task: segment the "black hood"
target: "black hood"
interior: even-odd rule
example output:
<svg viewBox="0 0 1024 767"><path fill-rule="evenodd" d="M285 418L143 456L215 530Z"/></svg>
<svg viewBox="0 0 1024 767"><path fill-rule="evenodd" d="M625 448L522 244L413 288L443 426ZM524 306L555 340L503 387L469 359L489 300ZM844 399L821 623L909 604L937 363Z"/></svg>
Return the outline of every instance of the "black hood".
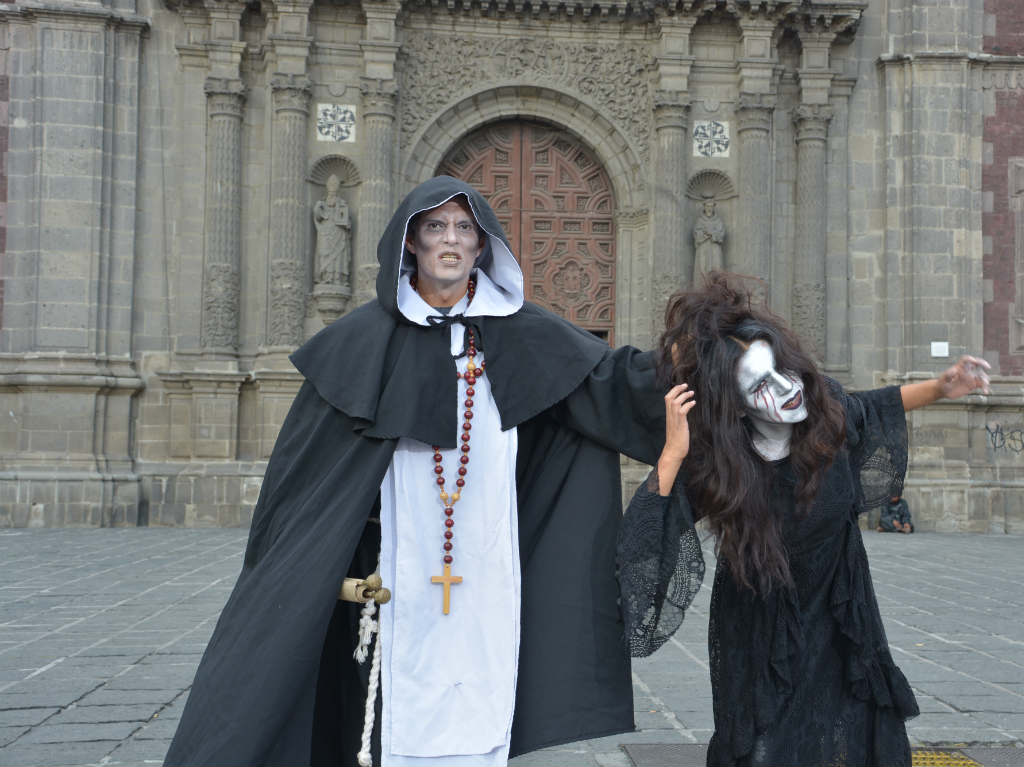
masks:
<svg viewBox="0 0 1024 767"><path fill-rule="evenodd" d="M418 213L438 207L454 197L461 195L467 198L477 222L487 235L487 242L476 265L493 277L491 270L494 265L494 251L496 247L503 247L511 257L511 248L503 230L493 210L483 196L467 183L449 176L437 176L417 186L403 200L392 217L378 244L377 259L380 266L376 282L376 290L378 301L385 310L396 316L400 315L397 300L397 288L404 258L407 266L415 263L414 256L405 249L405 238L409 220Z"/></svg>
<svg viewBox="0 0 1024 767"><path fill-rule="evenodd" d="M567 397L610 352L605 343L545 310L522 300L522 274L491 206L469 184L443 175L420 184L405 198L391 220L378 246L377 299L356 309L325 328L291 356L292 363L312 383L322 398L351 418L363 436L381 439L404 437L447 448L455 447L458 433L456 367L450 348L450 328L444 324L417 323L404 315L398 305L399 282L405 253L404 241L408 220L417 213L437 207L457 195L465 195L489 242L477 266L507 299L504 313L463 317L460 321L475 328L478 347L483 351L493 394L505 429L518 425Z"/></svg>

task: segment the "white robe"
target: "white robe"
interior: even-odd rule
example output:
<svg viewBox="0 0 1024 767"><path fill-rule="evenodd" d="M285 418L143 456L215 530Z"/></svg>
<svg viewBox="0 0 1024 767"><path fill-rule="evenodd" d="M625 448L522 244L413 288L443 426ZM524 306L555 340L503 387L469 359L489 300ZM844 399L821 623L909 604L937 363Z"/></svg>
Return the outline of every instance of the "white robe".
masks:
<svg viewBox="0 0 1024 767"><path fill-rule="evenodd" d="M444 513L435 479L432 447L406 437L400 440L381 488L381 574L395 598L381 609L382 765L503 765L507 763L515 698L520 632L520 569L515 478L517 430L503 431L486 373L476 381L466 486L454 510L452 574L464 580L451 586L450 614L442 614L442 587L429 579L443 573ZM467 306L465 297L450 312L472 316L512 314L521 304L521 296L497 288L487 275L479 271L474 301ZM414 292L403 274L399 288L399 306L407 318L421 324L437 313ZM460 449L442 450L447 491L454 490ZM458 323L450 326L452 355L462 353L465 328ZM459 380L457 408L460 433L466 384ZM466 357L457 360L458 371L465 372ZM478 352L477 365L485 358Z"/></svg>

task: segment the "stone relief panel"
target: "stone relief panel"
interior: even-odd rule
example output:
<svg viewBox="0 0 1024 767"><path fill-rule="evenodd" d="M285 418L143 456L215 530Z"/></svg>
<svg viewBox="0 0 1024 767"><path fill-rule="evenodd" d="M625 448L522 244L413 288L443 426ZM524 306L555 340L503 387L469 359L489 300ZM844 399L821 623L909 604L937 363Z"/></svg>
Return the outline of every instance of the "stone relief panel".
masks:
<svg viewBox="0 0 1024 767"><path fill-rule="evenodd" d="M207 265L204 278L206 284L203 296L202 341L204 347L233 347L237 344L238 330L239 273L236 267L229 263L212 263Z"/></svg>
<svg viewBox="0 0 1024 767"><path fill-rule="evenodd" d="M407 148L416 130L431 121L441 108L468 93L490 84L523 80L579 94L623 129L638 148L644 160L648 159L652 91L649 79L656 63L644 45L624 43L583 43L552 39L475 37L462 35L409 35L402 48L401 87L401 146Z"/></svg>

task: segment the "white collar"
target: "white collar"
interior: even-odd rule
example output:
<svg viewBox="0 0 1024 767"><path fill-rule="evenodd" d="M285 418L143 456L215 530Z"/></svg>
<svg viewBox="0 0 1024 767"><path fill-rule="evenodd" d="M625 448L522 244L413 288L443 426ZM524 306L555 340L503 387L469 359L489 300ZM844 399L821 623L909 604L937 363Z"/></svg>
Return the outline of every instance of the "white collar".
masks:
<svg viewBox="0 0 1024 767"><path fill-rule="evenodd" d="M508 316L515 313L522 305L522 299L498 287L483 270L475 270L477 282L473 301L469 304L468 295L464 295L449 311L450 315L464 314L468 316ZM409 321L422 326L428 325L427 316L437 316L441 313L425 301L411 286L409 273L402 273L399 278L398 299L399 310Z"/></svg>

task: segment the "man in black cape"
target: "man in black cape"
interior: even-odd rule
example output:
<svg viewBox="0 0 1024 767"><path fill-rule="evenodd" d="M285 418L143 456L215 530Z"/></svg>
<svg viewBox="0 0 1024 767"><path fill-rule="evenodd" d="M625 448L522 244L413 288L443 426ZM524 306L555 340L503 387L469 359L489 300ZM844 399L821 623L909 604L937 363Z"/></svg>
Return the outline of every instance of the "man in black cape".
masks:
<svg viewBox="0 0 1024 767"><path fill-rule="evenodd" d="M651 356L626 347L613 352L598 339L514 294L518 270L502 228L484 197L464 183L444 175L421 184L408 195L394 215L378 246L377 297L324 329L291 357L305 379L278 437L255 510L243 568L202 659L166 765L355 764L364 718L368 671L351 658L358 634L359 607L336 599L345 576L363 577L392 551L381 547L381 495L400 452L416 446L452 456L458 442L465 354L452 354L455 336L474 338L503 434L513 434L512 523L517 529L518 666L513 669L514 711L502 758L542 747L634 730L630 668L615 578L615 543L621 517L619 451L649 464L656 459L664 437L664 407ZM409 249L417 217L455 201L470 209L481 238L475 273L479 301L485 287L514 308L475 316L472 290L449 312L447 306L413 322L401 301L414 301L416 260ZM443 628L439 588L419 609ZM423 535L440 535L440 510L423 509ZM475 454L468 483L489 458ZM452 588L453 604L470 592ZM375 753L380 754L380 732L374 732ZM457 668L459 657L438 659ZM404 599L399 586L392 603Z"/></svg>

